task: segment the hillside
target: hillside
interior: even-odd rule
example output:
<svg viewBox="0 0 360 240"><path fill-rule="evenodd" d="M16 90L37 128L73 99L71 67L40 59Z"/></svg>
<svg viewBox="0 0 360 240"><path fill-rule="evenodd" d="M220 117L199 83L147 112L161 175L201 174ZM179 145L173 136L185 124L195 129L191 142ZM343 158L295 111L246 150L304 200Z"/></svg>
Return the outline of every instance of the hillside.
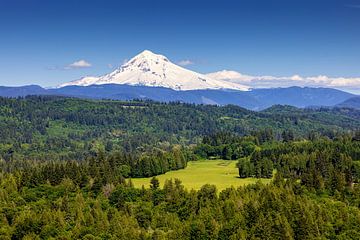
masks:
<svg viewBox="0 0 360 240"><path fill-rule="evenodd" d="M176 103L167 104L148 101L117 101L89 100L48 96L34 97L16 99L0 98L0 130L2 134L0 141L0 156L6 159L13 157L45 159L50 156L54 159L82 159L88 155L102 148L106 150L144 151L155 146L162 148L168 144L176 144L187 145L198 142L204 136L215 132L226 131L240 135L244 135L264 129L271 128L277 136L284 130L292 130L296 136L306 136L309 132L314 131L330 136L344 131L357 129L360 125L359 114L353 110L350 115L347 111L327 109L312 110L283 106L276 106L260 112L253 112L237 106L231 105L221 107L208 105L199 105Z"/></svg>
<svg viewBox="0 0 360 240"><path fill-rule="evenodd" d="M354 97L349 99L348 99L341 103L336 105L338 107L344 107L349 108L360 109L360 97Z"/></svg>

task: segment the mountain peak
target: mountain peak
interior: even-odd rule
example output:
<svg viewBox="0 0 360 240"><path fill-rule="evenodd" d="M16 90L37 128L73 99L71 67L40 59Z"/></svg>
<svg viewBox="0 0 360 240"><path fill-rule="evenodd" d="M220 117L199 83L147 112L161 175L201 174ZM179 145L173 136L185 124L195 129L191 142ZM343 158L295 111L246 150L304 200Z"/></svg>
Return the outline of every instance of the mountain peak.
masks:
<svg viewBox="0 0 360 240"><path fill-rule="evenodd" d="M148 50L144 50L114 71L108 74L98 77L87 77L74 81L60 85L59 87L74 85L82 86L108 84L121 84L128 85L161 87L170 88L176 90L187 90L210 89L224 89L247 90L247 87L242 85L225 81L213 79L205 75L186 69L175 64L168 60L168 58L162 55L154 53Z"/></svg>
<svg viewBox="0 0 360 240"><path fill-rule="evenodd" d="M161 62L169 62L169 61L165 56L158 54L156 54L148 50L145 50L140 53L121 66L120 67L120 68L127 67L131 65L136 65L139 67L140 67L145 64L153 63L158 64Z"/></svg>
<svg viewBox="0 0 360 240"><path fill-rule="evenodd" d="M146 49L144 50L139 54L152 55L156 55L156 54L149 50Z"/></svg>
<svg viewBox="0 0 360 240"><path fill-rule="evenodd" d="M141 56L150 58L163 57L165 56L158 54L157 54L149 50L145 50L143 51L134 57L136 57Z"/></svg>

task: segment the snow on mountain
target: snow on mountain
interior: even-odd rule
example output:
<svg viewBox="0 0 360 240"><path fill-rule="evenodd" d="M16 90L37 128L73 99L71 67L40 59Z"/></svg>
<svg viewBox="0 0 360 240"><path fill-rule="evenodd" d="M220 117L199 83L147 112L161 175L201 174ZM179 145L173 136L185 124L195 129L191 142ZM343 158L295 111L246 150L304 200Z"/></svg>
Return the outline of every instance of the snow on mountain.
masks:
<svg viewBox="0 0 360 240"><path fill-rule="evenodd" d="M176 90L186 90L209 89L223 89L248 90L247 86L223 80L214 79L210 77L181 67L169 61L165 56L152 53L151 51L145 50L111 73L98 77L86 77L70 82L62 84L57 87L62 87L74 85L83 86L109 84L121 84L137 86L149 86L170 88Z"/></svg>

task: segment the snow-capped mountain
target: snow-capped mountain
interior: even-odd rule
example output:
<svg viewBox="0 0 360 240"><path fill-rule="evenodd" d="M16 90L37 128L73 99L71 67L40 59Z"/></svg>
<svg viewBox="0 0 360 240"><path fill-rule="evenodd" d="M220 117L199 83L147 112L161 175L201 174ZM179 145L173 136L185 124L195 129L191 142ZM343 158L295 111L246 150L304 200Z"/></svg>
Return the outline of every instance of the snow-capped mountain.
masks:
<svg viewBox="0 0 360 240"><path fill-rule="evenodd" d="M151 51L145 50L111 73L98 77L85 77L81 79L62 84L57 87L62 87L74 85L83 86L109 84L119 84L137 86L145 86L170 88L176 90L188 90L211 89L223 89L248 90L248 87L240 84L222 80L217 80L210 77L181 67L169 61L165 56L152 53Z"/></svg>

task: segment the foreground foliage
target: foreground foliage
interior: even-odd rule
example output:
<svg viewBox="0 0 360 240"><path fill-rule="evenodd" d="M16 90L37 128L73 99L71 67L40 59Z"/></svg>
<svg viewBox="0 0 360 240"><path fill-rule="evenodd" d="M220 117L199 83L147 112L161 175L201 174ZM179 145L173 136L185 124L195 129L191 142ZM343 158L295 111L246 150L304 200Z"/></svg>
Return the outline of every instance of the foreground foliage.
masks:
<svg viewBox="0 0 360 240"><path fill-rule="evenodd" d="M21 99L0 99L0 239L360 239L360 131L360 115L358 111L345 109L299 109L285 106L276 106L261 112L253 112L234 106L200 106L176 103L164 104L149 102L94 101L44 96ZM152 178L147 189L134 187L131 178L138 177L150 177L186 167L189 161L196 161L202 158L232 160L238 160L239 177L272 178L272 183L265 185L259 182L238 188L227 188L219 192L215 185L205 184L198 190L186 190L179 179L167 180L162 186L156 177Z"/></svg>
<svg viewBox="0 0 360 240"><path fill-rule="evenodd" d="M317 238L338 239L358 239L360 230L360 210L357 204L360 199L360 190L357 186L348 192L339 193L336 197L323 193L318 195L295 182L285 181L279 177L270 185L255 184L236 189L230 188L218 193L215 185L205 185L198 191L186 191L179 180L167 181L162 189L158 188L157 179L152 179L152 189L137 189L128 184L120 184L116 186L109 184L103 186L101 193L96 194L87 187L81 188L67 178L57 185L43 184L36 187L18 189L15 176L9 175L1 177L0 194L0 239L46 239L50 238L71 239L313 239Z"/></svg>
<svg viewBox="0 0 360 240"><path fill-rule="evenodd" d="M250 155L239 160L239 171L241 176L241 162L245 159L250 159L250 163L262 164L261 161L272 161L277 172L270 184L264 185L260 182L236 189L232 187L219 192L215 185L206 184L197 191L185 189L180 180L167 180L161 189L158 178L153 177L150 182L150 188L134 188L131 180L125 180L121 172L114 171L112 156L106 157L100 155L91 161L82 163L72 162L50 162L34 165L7 173L3 172L0 177L0 238L5 239L46 239L50 238L71 239L356 239L360 238L360 187L358 183L358 160L360 148L356 137L348 138L332 140L321 139L301 142L266 142L261 145L257 145ZM254 165L255 173L264 174L263 170Z"/></svg>

